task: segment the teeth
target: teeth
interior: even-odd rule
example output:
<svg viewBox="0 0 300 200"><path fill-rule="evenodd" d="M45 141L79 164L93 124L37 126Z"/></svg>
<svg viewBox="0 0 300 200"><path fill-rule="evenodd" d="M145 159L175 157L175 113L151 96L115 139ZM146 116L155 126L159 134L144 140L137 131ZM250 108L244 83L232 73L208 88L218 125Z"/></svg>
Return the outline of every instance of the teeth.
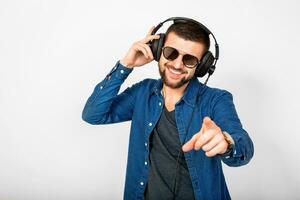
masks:
<svg viewBox="0 0 300 200"><path fill-rule="evenodd" d="M179 75L182 73L177 71L176 70L170 69L169 69L172 73Z"/></svg>

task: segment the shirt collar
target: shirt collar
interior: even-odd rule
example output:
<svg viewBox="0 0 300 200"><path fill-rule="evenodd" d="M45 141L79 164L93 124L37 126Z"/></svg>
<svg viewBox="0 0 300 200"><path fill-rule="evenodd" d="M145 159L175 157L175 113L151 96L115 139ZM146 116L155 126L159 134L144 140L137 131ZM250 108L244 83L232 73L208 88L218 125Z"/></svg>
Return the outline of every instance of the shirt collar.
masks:
<svg viewBox="0 0 300 200"><path fill-rule="evenodd" d="M198 94L207 87L206 86L200 82L198 81L197 77L193 77L188 84L183 96L179 101L178 103L182 101L186 102L189 105L193 107L194 107L197 99L197 96L201 94ZM154 93L159 96L160 94L161 96L162 85L163 87L162 80L160 79L158 79L152 89L151 94Z"/></svg>
<svg viewBox="0 0 300 200"><path fill-rule="evenodd" d="M188 85L181 100L179 102L183 100L184 101L189 105L193 107L195 106L198 94L199 95L201 95L199 94L203 92L201 91L205 89L205 85L198 81L197 77L193 77L188 84Z"/></svg>

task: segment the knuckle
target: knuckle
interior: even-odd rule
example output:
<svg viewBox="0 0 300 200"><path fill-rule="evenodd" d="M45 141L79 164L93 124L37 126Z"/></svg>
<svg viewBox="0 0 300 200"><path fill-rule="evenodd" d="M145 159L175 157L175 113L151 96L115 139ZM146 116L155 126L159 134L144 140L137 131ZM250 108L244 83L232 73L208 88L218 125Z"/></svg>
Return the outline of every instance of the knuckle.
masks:
<svg viewBox="0 0 300 200"><path fill-rule="evenodd" d="M222 142L224 147L227 147L228 145L227 141L223 140L223 142Z"/></svg>
<svg viewBox="0 0 300 200"><path fill-rule="evenodd" d="M224 140L224 135L220 133L219 132L216 136L216 138L220 141Z"/></svg>

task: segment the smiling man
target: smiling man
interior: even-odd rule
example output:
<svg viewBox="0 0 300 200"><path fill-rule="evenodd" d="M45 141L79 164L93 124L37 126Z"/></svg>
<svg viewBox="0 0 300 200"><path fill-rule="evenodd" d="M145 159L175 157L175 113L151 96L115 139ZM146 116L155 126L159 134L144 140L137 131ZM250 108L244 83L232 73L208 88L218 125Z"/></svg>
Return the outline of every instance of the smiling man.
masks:
<svg viewBox="0 0 300 200"><path fill-rule="evenodd" d="M213 66L211 60L215 60L209 50L210 45L209 30L197 21L186 18L170 18L151 29L144 39L134 43L123 58L116 65L103 81L98 84L89 98L84 108L82 116L85 121L91 124L104 124L121 122L131 120L131 128L128 155L124 199L206 199L230 199L230 195L226 185L221 162L231 166L239 166L247 164L253 156L253 144L248 134L242 126L234 106L231 94L225 90L209 87L198 81L197 77L202 77L206 74L211 75ZM120 87L134 68L144 65L154 60L158 61L160 80L146 79L119 93ZM174 21L165 34L154 34L165 21Z"/></svg>

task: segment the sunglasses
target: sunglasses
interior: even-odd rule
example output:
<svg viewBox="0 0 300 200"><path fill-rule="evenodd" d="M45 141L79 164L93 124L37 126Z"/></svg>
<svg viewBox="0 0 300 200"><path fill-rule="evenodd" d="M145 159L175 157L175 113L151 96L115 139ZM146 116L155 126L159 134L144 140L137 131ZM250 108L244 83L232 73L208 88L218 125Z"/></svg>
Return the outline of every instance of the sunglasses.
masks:
<svg viewBox="0 0 300 200"><path fill-rule="evenodd" d="M163 47L162 50L163 55L167 60L172 61L176 59L180 54L178 50L172 47L165 46L167 47ZM183 55L182 61L185 66L189 68L192 68L198 65L200 61L199 61L197 57L194 56L189 54L184 54L186 55Z"/></svg>

